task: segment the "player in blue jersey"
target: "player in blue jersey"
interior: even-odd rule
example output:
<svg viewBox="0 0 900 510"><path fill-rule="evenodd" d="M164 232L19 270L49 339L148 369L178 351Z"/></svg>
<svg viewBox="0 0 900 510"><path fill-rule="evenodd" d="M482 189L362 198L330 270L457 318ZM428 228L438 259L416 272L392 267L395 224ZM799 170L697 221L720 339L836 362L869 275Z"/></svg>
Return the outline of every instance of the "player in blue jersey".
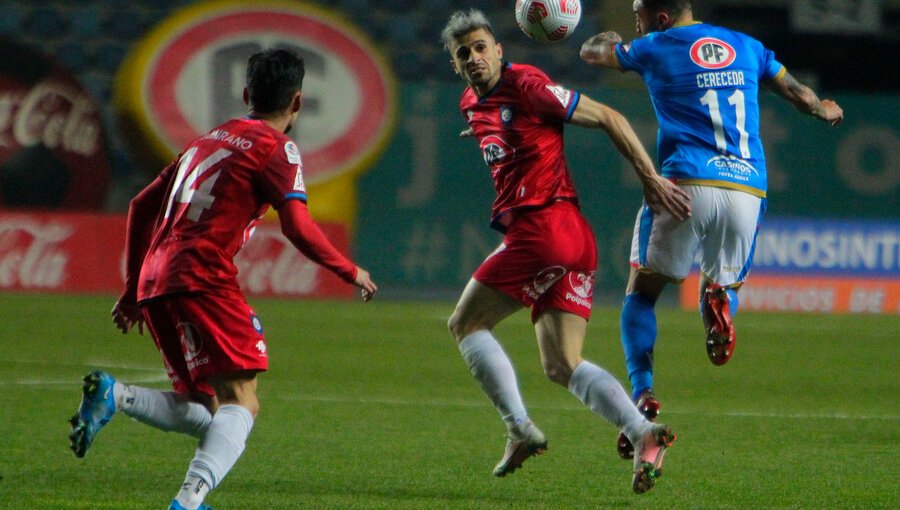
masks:
<svg viewBox="0 0 900 510"><path fill-rule="evenodd" d="M750 269L758 226L766 205L766 166L759 130L758 86L766 85L803 112L835 126L844 118L841 108L832 100L820 100L810 88L796 81L761 43L745 34L693 20L690 0L634 0L636 30L642 37L624 45L616 32L601 33L584 42L580 57L591 65L639 73L647 84L658 120L658 156L661 173L691 195L692 215L683 221L642 206L636 219L630 260L631 267L621 318L622 341L635 402L648 418L655 419L660 405L652 390L653 350L657 334L654 306L665 284L682 282L699 251L701 272L700 309L707 335L706 345L709 361L718 366L730 360L736 340L732 321L738 310L738 291ZM628 459L634 454L629 439L619 435L619 454Z"/></svg>

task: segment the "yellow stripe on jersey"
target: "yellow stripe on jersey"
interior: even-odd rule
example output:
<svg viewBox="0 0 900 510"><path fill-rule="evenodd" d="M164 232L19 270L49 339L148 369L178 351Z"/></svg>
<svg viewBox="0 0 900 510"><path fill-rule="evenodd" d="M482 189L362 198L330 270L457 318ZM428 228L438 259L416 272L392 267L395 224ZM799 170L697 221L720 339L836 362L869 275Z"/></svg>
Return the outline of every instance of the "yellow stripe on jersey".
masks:
<svg viewBox="0 0 900 510"><path fill-rule="evenodd" d="M787 73L787 71L786 67L782 65L781 70L771 79L774 81L782 79Z"/></svg>
<svg viewBox="0 0 900 510"><path fill-rule="evenodd" d="M676 182L679 185L693 185L732 189L745 192L754 196L761 198L766 198L766 192L762 190L737 183L717 180L691 179L677 179Z"/></svg>

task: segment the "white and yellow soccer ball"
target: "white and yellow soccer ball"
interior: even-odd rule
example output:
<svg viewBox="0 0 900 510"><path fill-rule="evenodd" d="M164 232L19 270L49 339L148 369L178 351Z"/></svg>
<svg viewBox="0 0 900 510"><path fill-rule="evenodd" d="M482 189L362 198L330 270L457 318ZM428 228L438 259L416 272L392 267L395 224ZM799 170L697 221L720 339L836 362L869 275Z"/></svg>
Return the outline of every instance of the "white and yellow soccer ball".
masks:
<svg viewBox="0 0 900 510"><path fill-rule="evenodd" d="M580 0L517 0L515 6L516 21L520 29L531 39L541 42L553 42L563 40L573 33L581 19L582 9Z"/></svg>

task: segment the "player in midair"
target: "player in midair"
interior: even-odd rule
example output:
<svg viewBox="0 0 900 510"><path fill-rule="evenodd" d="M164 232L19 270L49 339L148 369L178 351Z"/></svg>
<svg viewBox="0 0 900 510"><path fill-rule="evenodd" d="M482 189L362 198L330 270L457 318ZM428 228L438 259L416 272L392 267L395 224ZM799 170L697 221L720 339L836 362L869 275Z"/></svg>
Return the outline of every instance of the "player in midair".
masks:
<svg viewBox="0 0 900 510"><path fill-rule="evenodd" d="M654 420L659 411L659 402L653 391L653 350L657 334L655 304L666 283L680 283L687 275L697 252L701 259L700 311L705 328L707 356L714 365L723 365L731 358L735 345L734 317L739 307L738 292L749 272L758 227L766 206L766 165L759 131L758 86L765 84L804 113L835 126L844 118L841 108L832 100L820 100L812 90L798 82L763 44L744 34L694 20L689 0L634 0L636 30L642 37L624 45L616 32L601 33L584 42L580 57L591 65L639 73L648 87L658 120L658 155L661 172L690 195L693 215L686 221L645 205L639 211L634 230L630 261L632 266L621 316L621 337L635 402L644 414ZM620 434L617 450L624 459L634 455L630 439Z"/></svg>
<svg viewBox="0 0 900 510"><path fill-rule="evenodd" d="M166 392L124 384L106 372L94 371L84 378L82 403L72 420L71 445L77 457L83 457L101 429L118 411L160 430L187 433L200 439L181 488L168 508L172 510L207 509L203 498L219 484L241 455L259 409L256 391L256 376L268 367L267 349L261 323L240 292L233 260L260 218L271 205L278 211L282 232L305 255L361 289L363 300L370 300L377 288L366 270L359 268L334 248L308 214L300 151L286 134L296 122L302 105L303 60L287 50L269 49L249 57L244 98L250 110L246 117L231 120L193 141L177 159L131 201L127 223L125 290L112 311L113 321L124 334L137 324L142 333L145 322L164 360L174 391Z"/></svg>
<svg viewBox="0 0 900 510"><path fill-rule="evenodd" d="M603 369L580 356L592 304L594 275L597 263L596 242L591 228L581 213L563 151L563 126L567 123L604 130L617 148L631 163L643 183L646 200L656 208L683 217L689 214L689 202L680 190L655 172L654 166L624 116L583 95L552 82L539 68L502 62L503 52L484 14L475 9L453 13L441 35L445 47L450 53L453 68L467 83L460 102L461 111L470 128L463 135L474 136L492 173L496 193L490 225L505 234L502 244L481 264L465 288L448 324L466 364L507 425L508 441L504 455L493 471L501 477L519 468L526 459L547 449L545 436L527 415L511 362L490 330L499 322L524 306L530 307L544 370L549 379L569 389L582 403L621 430L638 445L632 481L633 490L640 493L652 488L664 453L675 437L669 427L652 424L641 415L617 380Z"/></svg>

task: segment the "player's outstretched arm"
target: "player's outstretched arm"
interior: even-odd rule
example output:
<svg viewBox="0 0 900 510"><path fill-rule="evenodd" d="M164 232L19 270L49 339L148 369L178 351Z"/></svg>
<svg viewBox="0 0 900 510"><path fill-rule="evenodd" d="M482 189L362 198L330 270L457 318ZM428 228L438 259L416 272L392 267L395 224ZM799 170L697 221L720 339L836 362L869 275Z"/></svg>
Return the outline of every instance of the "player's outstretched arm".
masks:
<svg viewBox="0 0 900 510"><path fill-rule="evenodd" d="M651 159L625 117L618 112L582 94L580 101L570 121L573 124L585 127L600 128L606 131L616 148L631 164L642 183L646 202L655 213L659 214L664 209L680 220L690 216L690 200L687 194L672 182L657 173Z"/></svg>
<svg viewBox="0 0 900 510"><path fill-rule="evenodd" d="M587 63L599 67L618 69L619 67L615 57L615 45L621 42L622 38L615 32L605 32L596 35L584 42L580 51L580 57Z"/></svg>
<svg viewBox="0 0 900 510"><path fill-rule="evenodd" d="M282 233L288 238L297 249L312 261L325 267L333 272L347 282L361 288L363 301L370 301L377 290L377 286L372 280L368 272L354 264L336 249L325 236L309 214L306 204L301 201L292 199L286 201L278 207Z"/></svg>
<svg viewBox="0 0 900 510"><path fill-rule="evenodd" d="M785 71L782 76L769 82L772 89L778 94L794 105L800 112L808 114L833 126L838 125L843 119L843 111L837 103L832 100L826 99L820 100L816 93L810 88L796 80L791 74Z"/></svg>

